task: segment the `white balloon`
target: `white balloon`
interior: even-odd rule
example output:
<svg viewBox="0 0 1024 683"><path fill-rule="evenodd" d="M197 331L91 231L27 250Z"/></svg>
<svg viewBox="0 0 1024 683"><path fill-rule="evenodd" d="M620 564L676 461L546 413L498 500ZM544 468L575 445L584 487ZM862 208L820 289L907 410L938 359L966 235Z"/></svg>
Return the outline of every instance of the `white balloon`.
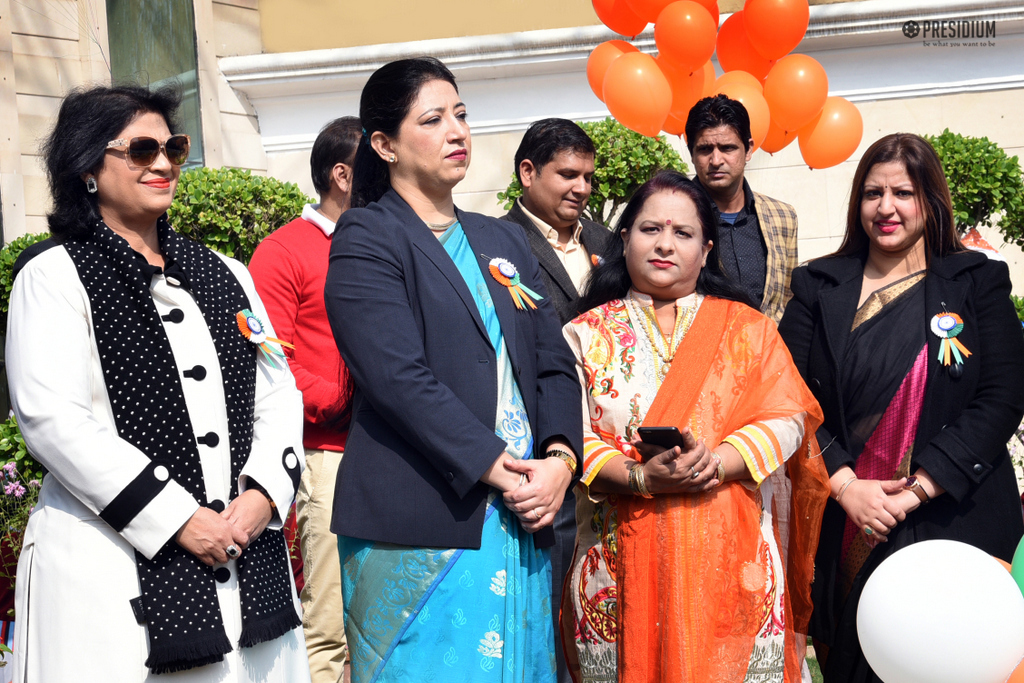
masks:
<svg viewBox="0 0 1024 683"><path fill-rule="evenodd" d="M857 627L862 650L873 671L886 683L1003 683L1024 657L1024 597L1007 570L984 551L964 543L946 540L932 540L916 543L898 551L881 563L866 583L858 606Z"/></svg>

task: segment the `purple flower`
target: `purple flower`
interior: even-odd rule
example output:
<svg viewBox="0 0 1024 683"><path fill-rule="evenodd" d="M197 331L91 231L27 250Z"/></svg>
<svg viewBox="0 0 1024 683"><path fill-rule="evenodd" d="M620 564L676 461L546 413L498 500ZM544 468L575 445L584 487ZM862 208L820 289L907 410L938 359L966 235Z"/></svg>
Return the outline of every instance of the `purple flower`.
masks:
<svg viewBox="0 0 1024 683"><path fill-rule="evenodd" d="M7 495L11 495L17 498L21 498L25 494L26 490L24 486L19 482L11 482L4 485L4 493Z"/></svg>
<svg viewBox="0 0 1024 683"><path fill-rule="evenodd" d="M1 468L7 477L12 479L16 476L17 472L17 468L15 462L8 462Z"/></svg>
<svg viewBox="0 0 1024 683"><path fill-rule="evenodd" d="M33 479L28 482L28 486L31 488L36 489L40 488L41 485L38 479Z"/></svg>

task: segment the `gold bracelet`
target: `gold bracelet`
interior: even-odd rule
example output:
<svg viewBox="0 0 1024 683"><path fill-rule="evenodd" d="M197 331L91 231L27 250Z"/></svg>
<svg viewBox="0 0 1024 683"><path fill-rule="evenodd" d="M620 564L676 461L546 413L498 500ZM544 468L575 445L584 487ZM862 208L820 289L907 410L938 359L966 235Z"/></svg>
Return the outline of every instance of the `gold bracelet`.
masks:
<svg viewBox="0 0 1024 683"><path fill-rule="evenodd" d="M720 457L718 462L717 471L716 475L719 482L719 486L725 483L725 470L724 463Z"/></svg>
<svg viewBox="0 0 1024 683"><path fill-rule="evenodd" d="M554 457L563 461L563 462L570 471L571 476L575 476L578 464L576 457L566 451L559 449L551 449L546 452L547 457Z"/></svg>
<svg viewBox="0 0 1024 683"><path fill-rule="evenodd" d="M835 499L838 504L842 496L849 485L854 481L859 478L855 475L854 475L844 482L844 483L841 487Z"/></svg>
<svg viewBox="0 0 1024 683"><path fill-rule="evenodd" d="M631 492L635 495L648 499L653 497L646 485L642 463L636 462L631 467L628 474L628 481Z"/></svg>

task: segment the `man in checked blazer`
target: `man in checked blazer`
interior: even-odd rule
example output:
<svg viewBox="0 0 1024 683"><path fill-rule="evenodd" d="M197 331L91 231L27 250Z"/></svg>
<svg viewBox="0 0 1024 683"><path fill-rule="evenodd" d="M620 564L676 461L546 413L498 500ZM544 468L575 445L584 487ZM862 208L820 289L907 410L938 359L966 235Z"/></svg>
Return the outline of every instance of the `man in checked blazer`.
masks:
<svg viewBox="0 0 1024 683"><path fill-rule="evenodd" d="M591 194L591 181L595 168L595 147L586 132L571 120L552 118L534 122L527 131L515 155L515 172L523 188L523 194L503 219L518 224L524 231L532 251L540 264L540 276L563 325L577 316L576 304L590 271L610 240L611 234L605 226L580 218ZM576 533L575 497L571 487L554 521L555 545L551 550L552 572L552 612L555 622L556 654L559 682L571 682L562 654L559 609L564 578L571 565Z"/></svg>
<svg viewBox="0 0 1024 683"><path fill-rule="evenodd" d="M742 286L766 316L778 322L791 295L790 284L791 273L797 265L797 215L791 205L752 191L744 178L744 170L754 151L748 114L741 103L720 94L700 100L689 112L685 128L687 142L698 181L713 201L719 220L719 251L722 266L727 275Z"/></svg>
<svg viewBox="0 0 1024 683"><path fill-rule="evenodd" d="M550 118L534 122L526 132L515 156L515 172L524 192L503 219L521 226L541 267L541 276L563 325L577 316L576 303L588 274L610 239L610 232L603 225L581 218L591 193L591 181L595 168L595 149L592 141L583 129L573 122L565 119Z"/></svg>

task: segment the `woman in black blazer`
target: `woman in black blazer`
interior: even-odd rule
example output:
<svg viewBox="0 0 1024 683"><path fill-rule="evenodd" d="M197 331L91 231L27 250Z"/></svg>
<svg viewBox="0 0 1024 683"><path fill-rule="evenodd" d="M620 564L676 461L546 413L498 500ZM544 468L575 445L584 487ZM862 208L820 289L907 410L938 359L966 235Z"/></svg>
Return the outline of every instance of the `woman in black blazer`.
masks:
<svg viewBox="0 0 1024 683"><path fill-rule="evenodd" d="M364 132L354 168L353 208L344 214L333 240L325 296L328 315L342 355L356 384L352 424L337 481L332 530L339 535L345 620L354 681L473 680L554 681L554 648L548 547L553 541L550 525L575 474L582 449L581 398L573 361L522 230L497 220L455 209L451 189L464 177L470 158L470 133L452 74L437 59L414 59L387 64L371 76L362 93L360 111Z"/></svg>
<svg viewBox="0 0 1024 683"><path fill-rule="evenodd" d="M950 539L969 543L1008 561L1024 531L1014 472L1005 445L1024 412L1024 338L1009 297L1011 286L1007 265L962 247L954 227L950 195L936 152L917 135L895 134L880 139L866 151L855 174L845 240L838 252L793 271L792 297L779 328L804 378L820 402L826 420L817 435L831 479L832 497L826 508L816 563L811 630L827 682L878 681L861 653L856 631L856 610L863 584L880 562L899 549L923 539ZM913 577L907 577L908 609L913 609Z"/></svg>

